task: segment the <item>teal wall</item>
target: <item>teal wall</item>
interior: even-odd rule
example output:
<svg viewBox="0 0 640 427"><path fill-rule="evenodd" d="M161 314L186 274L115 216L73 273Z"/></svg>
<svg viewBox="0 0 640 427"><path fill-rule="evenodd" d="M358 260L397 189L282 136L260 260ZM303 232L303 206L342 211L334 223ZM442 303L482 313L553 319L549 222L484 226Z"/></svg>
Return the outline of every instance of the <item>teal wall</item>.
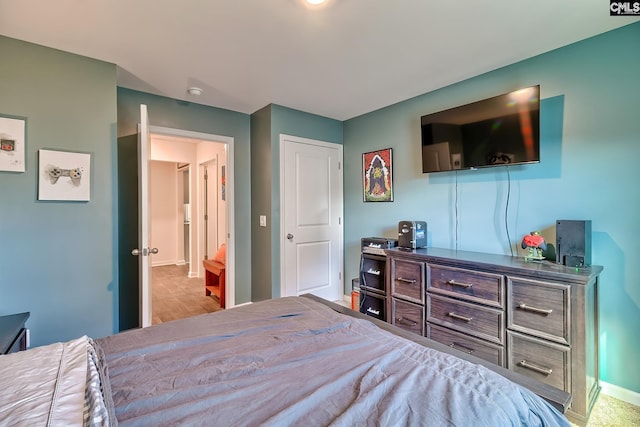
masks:
<svg viewBox="0 0 640 427"><path fill-rule="evenodd" d="M277 105L272 104L253 114L251 122L252 130L252 183L256 186L252 188L252 248L254 256L252 260L253 279L252 288L254 301L280 296L280 220L279 153L280 135L284 134L340 144L343 142L343 122ZM259 217L262 213L267 215L267 227L259 227Z"/></svg>
<svg viewBox="0 0 640 427"><path fill-rule="evenodd" d="M273 185L272 175L271 106L269 105L252 114L251 120L251 218L252 262L251 266L252 276L252 301L259 301L272 298L272 290L271 285L273 272L272 268L271 235L274 224L271 220L272 198L271 194ZM267 227L259 227L259 215L267 215Z"/></svg>
<svg viewBox="0 0 640 427"><path fill-rule="evenodd" d="M522 236L533 230L541 230L547 241L555 242L555 220L560 219L591 219L593 227L593 264L605 266L600 283L600 372L601 380L640 393L640 342L637 338L640 327L640 271L633 267L640 250L640 211L639 160L640 156L640 48L640 22L491 72L347 121L344 126L345 184L345 267L347 279L358 276L359 238L366 236L396 237L399 220L426 220L429 246L505 254L515 251ZM541 84L541 164L509 167L511 183L508 217L509 243L505 226L505 209L509 184L506 168L429 174L421 174L420 116L534 84ZM362 198L361 157L363 152L388 147L393 148L394 203L364 203Z"/></svg>
<svg viewBox="0 0 640 427"><path fill-rule="evenodd" d="M0 49L2 60L0 68L0 114L25 117L27 121L26 132L26 173L0 172L0 315L29 311L31 316L27 324L31 331L31 343L36 346L57 341L65 341L86 334L97 338L117 331L117 289L116 236L114 184L116 121L116 65L102 62L0 36ZM38 168L37 151L43 148L66 151L76 151L91 154L91 199L87 202L37 201Z"/></svg>
<svg viewBox="0 0 640 427"><path fill-rule="evenodd" d="M251 301L251 270L247 267L251 261L250 207L251 203L250 160L250 116L242 113L177 100L122 88L118 88L117 94L118 116L118 138L120 142L134 139L129 136L136 134L140 118L139 105L147 104L150 125L225 136L234 137L234 180L235 230L229 230L234 234L236 267L235 276L235 303L239 304ZM128 283L125 278L121 278L121 286L126 287ZM126 306L126 310L136 310L135 306ZM136 186L138 181L133 181L130 186ZM137 222L133 213L133 223ZM137 276L130 279L135 280L137 285Z"/></svg>
<svg viewBox="0 0 640 427"><path fill-rule="evenodd" d="M345 123L271 104L252 116L117 88L114 65L3 37L0 41L3 63L0 72L0 114L27 117L27 173L0 173L0 315L29 310L33 346L87 335L98 337L118 331L119 292L118 231L127 232L117 221L118 207L117 168L131 169L133 164L117 160L119 140L131 142L137 126L139 103L148 104L151 125L232 136L235 140L236 254L236 303L279 296L279 165L278 146L280 133L344 144L345 234L345 286L358 274L359 239L364 236L395 236L398 220L419 219L429 222L429 245L509 254L524 233L540 228L548 241L555 241L555 219L591 219L593 223L593 263L605 266L600 285L600 363L602 380L640 393L640 344L635 336L640 327L640 273L633 268L635 254L640 253L638 210L640 203L637 160L640 156L639 92L640 58L636 44L640 37L640 24L635 24L343 122ZM542 163L510 168L509 245L505 229L505 205L509 184L506 168L427 175L420 173L419 116L532 84L542 84L541 134ZM37 202L37 150L41 148L72 150L92 153L91 202ZM394 148L394 203L362 203L361 153L385 147ZM258 215L264 208L270 216L265 238L256 236ZM256 196L255 181L264 179L266 195ZM260 253L260 270L251 254ZM266 274L256 279L255 270Z"/></svg>

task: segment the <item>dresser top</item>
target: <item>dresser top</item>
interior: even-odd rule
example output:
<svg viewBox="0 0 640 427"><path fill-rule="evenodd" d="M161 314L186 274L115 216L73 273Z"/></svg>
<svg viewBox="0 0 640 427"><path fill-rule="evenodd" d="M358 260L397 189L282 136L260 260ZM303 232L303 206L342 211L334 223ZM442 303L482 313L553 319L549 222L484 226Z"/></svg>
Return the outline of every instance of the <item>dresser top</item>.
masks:
<svg viewBox="0 0 640 427"><path fill-rule="evenodd" d="M569 267L549 261L527 261L522 257L467 251L428 247L413 250L400 248L385 249L386 254L411 258L422 261L433 262L440 264L473 269L487 269L505 274L513 273L530 275L536 277L544 278L563 279L576 282L588 282L602 271L603 267L595 265L587 267Z"/></svg>
<svg viewBox="0 0 640 427"><path fill-rule="evenodd" d="M30 315L29 311L24 313L14 314L12 315L0 316L0 354L4 354L11 346L22 328L24 327L26 322Z"/></svg>

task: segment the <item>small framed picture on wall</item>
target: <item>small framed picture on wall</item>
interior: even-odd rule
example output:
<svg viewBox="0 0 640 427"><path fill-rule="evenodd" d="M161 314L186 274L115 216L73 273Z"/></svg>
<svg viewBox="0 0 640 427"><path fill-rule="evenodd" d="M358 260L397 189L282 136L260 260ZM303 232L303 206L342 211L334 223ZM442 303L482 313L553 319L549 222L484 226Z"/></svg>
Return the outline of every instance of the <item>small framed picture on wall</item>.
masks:
<svg viewBox="0 0 640 427"><path fill-rule="evenodd" d="M0 116L0 171L17 172L25 172L25 144L26 122L25 118L17 118L4 116Z"/></svg>
<svg viewBox="0 0 640 427"><path fill-rule="evenodd" d="M91 155L86 153L82 153L48 150L42 148L39 152L39 170L38 193L38 200L63 201L90 201L90 177Z"/></svg>
<svg viewBox="0 0 640 427"><path fill-rule="evenodd" d="M363 182L363 198L365 202L393 202L392 157L392 148L385 149L363 153L363 168L362 172Z"/></svg>

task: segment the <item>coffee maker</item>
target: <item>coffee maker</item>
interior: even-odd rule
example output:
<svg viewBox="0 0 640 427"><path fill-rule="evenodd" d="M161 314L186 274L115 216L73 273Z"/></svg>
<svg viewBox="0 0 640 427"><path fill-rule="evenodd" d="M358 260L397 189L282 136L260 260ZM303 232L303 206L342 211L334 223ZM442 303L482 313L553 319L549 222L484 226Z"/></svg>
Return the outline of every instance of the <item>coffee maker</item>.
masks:
<svg viewBox="0 0 640 427"><path fill-rule="evenodd" d="M400 221L398 224L398 247L408 249L415 249L425 247L427 246L427 223L424 221Z"/></svg>

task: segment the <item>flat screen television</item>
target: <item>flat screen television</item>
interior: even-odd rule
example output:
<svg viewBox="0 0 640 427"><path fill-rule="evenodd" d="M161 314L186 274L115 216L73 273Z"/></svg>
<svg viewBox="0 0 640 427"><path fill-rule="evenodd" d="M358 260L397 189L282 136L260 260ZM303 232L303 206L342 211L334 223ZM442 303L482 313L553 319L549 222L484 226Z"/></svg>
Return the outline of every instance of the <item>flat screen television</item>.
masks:
<svg viewBox="0 0 640 427"><path fill-rule="evenodd" d="M486 167L535 163L540 162L539 133L539 121L540 85L521 89L490 98L427 115L421 116L422 158L423 173L482 168Z"/></svg>

